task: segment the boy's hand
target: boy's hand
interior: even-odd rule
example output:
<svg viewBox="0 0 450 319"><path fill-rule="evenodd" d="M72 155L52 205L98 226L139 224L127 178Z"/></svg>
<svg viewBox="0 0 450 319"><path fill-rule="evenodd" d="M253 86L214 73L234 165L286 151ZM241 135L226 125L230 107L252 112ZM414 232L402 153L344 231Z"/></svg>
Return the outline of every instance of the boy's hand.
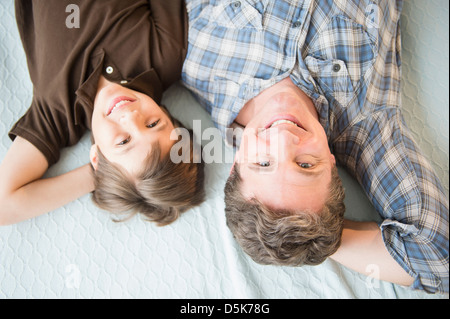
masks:
<svg viewBox="0 0 450 319"><path fill-rule="evenodd" d="M94 190L93 178L91 172L91 166L87 164L79 168L59 176L42 180L42 177L48 168L48 163L44 156L36 147L23 138L17 137L8 151L3 161L0 165L0 200L2 204L0 210L0 225L6 225L15 223L35 217L60 207Z"/></svg>

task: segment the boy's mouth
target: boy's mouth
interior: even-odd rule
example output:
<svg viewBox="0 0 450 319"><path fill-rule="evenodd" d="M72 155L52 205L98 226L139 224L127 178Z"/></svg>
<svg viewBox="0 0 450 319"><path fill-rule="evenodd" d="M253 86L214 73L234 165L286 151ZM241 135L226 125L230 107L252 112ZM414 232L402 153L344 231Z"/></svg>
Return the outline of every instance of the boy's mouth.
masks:
<svg viewBox="0 0 450 319"><path fill-rule="evenodd" d="M136 101L136 99L124 96L121 96L114 99L113 100L109 106L107 116L108 116L118 110L129 104L130 104Z"/></svg>

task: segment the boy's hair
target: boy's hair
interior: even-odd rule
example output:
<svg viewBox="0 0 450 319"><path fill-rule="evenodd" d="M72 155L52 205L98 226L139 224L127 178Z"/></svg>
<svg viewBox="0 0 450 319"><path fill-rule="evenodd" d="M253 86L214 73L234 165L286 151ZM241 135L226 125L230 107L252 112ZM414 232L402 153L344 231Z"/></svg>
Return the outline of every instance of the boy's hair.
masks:
<svg viewBox="0 0 450 319"><path fill-rule="evenodd" d="M317 213L292 211L272 211L255 199L248 200L243 197L240 190L241 179L238 168L237 162L225 186L225 199L227 224L237 241L245 252L257 263L287 266L318 265L335 252L340 247L345 208L344 201L344 190L335 165L332 171L332 178L329 188L329 195L322 210Z"/></svg>
<svg viewBox="0 0 450 319"><path fill-rule="evenodd" d="M178 164L172 162L169 153L161 160L161 150L157 144L153 145L152 151L145 160L143 169L135 176L130 175L125 169L111 162L98 150L98 164L97 169L93 171L95 187L92 197L95 204L102 209L118 214L123 214L127 217L114 221L126 221L138 213L143 214L148 221L154 222L159 226L167 225L173 222L184 212L202 203L205 197L204 186L204 170L203 163L193 163L193 147L194 139L192 131L190 131L190 161L186 163L182 162ZM175 127L181 127L181 123L172 117L164 107L161 108L168 114Z"/></svg>

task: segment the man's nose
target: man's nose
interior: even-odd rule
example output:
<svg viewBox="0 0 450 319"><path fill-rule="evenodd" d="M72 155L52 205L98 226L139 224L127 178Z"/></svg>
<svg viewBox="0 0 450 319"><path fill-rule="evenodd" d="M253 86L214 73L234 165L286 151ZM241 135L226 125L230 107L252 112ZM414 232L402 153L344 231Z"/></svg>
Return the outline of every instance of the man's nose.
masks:
<svg viewBox="0 0 450 319"><path fill-rule="evenodd" d="M300 138L295 134L289 130L287 129L276 129L271 132L269 136L270 140L270 144L276 143L278 146L284 149L288 149L299 144L300 142Z"/></svg>
<svg viewBox="0 0 450 319"><path fill-rule="evenodd" d="M276 128L265 132L261 134L259 140L263 142L258 144L258 152L261 154L270 154L276 157L278 161L282 161L287 160L292 157L301 141L299 137L288 129L284 128L280 129Z"/></svg>
<svg viewBox="0 0 450 319"><path fill-rule="evenodd" d="M271 130L270 134L266 136L266 148L269 147L268 153L277 158L277 162L283 162L287 160L289 161L293 157L300 142L300 138L296 135L286 129L277 129L275 130Z"/></svg>

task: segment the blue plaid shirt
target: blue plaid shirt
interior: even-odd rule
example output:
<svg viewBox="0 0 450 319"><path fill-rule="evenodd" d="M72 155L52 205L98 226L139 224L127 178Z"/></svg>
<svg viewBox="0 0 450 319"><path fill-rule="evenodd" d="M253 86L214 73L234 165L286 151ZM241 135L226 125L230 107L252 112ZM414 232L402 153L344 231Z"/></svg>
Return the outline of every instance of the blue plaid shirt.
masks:
<svg viewBox="0 0 450 319"><path fill-rule="evenodd" d="M183 69L183 82L197 97L211 115L214 122L224 135L246 102L287 76L312 99L319 114L321 123L327 134L331 150L340 164L344 165L358 180L383 220L380 226L386 247L395 260L416 280L412 287L425 290L431 293L449 291L448 265L449 228L448 221L448 200L433 170L418 148L403 120L400 110L401 47L399 25L402 1L355 1L307 0L303 1L285 0L187 0L190 21L188 54Z"/></svg>

